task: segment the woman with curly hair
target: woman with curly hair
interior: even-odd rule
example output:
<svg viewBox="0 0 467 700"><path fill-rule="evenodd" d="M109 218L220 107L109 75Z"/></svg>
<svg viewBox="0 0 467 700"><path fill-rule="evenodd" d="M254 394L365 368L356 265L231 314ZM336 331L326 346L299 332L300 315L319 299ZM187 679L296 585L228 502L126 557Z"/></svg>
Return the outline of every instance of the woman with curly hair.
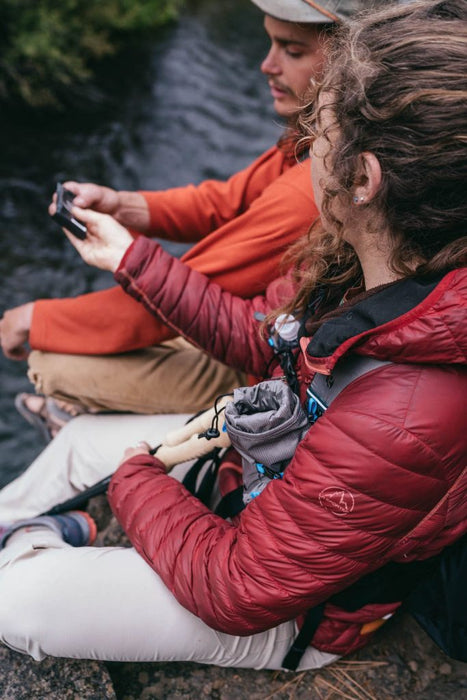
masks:
<svg viewBox="0 0 467 700"><path fill-rule="evenodd" d="M318 627L299 661L298 669L317 668L368 643L375 629L398 610L400 600L373 600L350 612L332 597L386 564L427 560L467 531L465 414L467 397L465 154L467 141L466 88L466 4L461 0L422 0L362 16L339 31L326 73L301 121L312 152L312 183L321 218L295 252L295 273L270 285L265 296L246 301L233 296L166 254L153 240L136 239L110 217L76 208L73 213L88 225L85 241L70 240L87 262L112 271L123 288L180 333L221 360L256 376L284 378L274 330L269 343L259 331L259 315L268 330L282 313L295 317L299 331L287 368L304 410L309 412L310 384L321 374L330 386L342 367L363 357L375 363L372 369L356 376L308 429L280 478L275 478L233 518L223 520L189 492L144 445L128 449L109 486L109 501L134 548L95 548L87 546L91 527L83 514L19 521L5 530L0 558L0 637L8 646L40 658L46 655L123 660L186 660L240 667L279 669L308 610L322 608ZM83 443L98 440L100 418L87 416L74 420L42 454L40 467L23 476L22 497L36 502L46 492L51 503L83 486ZM0 516L19 495L13 484L0 498ZM106 417L115 434L125 434L125 417ZM108 444L101 436L101 454Z"/></svg>

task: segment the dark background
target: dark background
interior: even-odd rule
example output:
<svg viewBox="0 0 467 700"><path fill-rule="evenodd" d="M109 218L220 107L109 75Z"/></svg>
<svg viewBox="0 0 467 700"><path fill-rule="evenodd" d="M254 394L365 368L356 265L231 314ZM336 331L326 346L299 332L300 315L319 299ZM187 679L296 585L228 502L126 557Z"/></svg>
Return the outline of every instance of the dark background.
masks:
<svg viewBox="0 0 467 700"><path fill-rule="evenodd" d="M224 178L246 165L276 140L280 132L265 79L258 70L269 43L262 27L262 14L247 0L229 0L221 3L207 0L184 12L179 21L149 40L130 47L100 67L97 83L71 108L60 114L4 113L0 116L0 271L2 283L0 311L39 298L72 296L112 285L111 275L86 266L46 212L56 181L71 179L96 182L120 189L162 189L212 177ZM32 391L26 376L27 364L9 361L0 354L0 486L19 474L43 447L38 434L15 412L14 397L19 391ZM179 256L184 248L169 244L170 251Z"/></svg>

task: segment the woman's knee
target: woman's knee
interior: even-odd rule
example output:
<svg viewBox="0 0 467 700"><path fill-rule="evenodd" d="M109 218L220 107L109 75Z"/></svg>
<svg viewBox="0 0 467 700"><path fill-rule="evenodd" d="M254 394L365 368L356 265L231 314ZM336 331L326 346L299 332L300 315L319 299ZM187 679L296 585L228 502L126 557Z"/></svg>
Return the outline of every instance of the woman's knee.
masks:
<svg viewBox="0 0 467 700"><path fill-rule="evenodd" d="M40 638L42 633L49 628L52 622L50 615L51 606L48 601L53 604L54 593L51 573L46 567L42 566L32 547L30 552L25 552L0 570L0 640L9 647L17 651L31 655L38 660L44 656L40 649Z"/></svg>

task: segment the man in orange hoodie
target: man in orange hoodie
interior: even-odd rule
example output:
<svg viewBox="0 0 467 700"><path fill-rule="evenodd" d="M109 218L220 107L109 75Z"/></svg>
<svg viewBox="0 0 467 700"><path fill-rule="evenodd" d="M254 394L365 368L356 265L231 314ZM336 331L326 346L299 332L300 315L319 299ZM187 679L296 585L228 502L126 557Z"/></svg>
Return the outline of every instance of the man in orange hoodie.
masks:
<svg viewBox="0 0 467 700"><path fill-rule="evenodd" d="M294 114L304 98L310 80L319 75L323 66L326 35L336 23L349 17L364 4L358 0L310 2L306 0L252 0L265 13L264 26L272 45L260 68L268 80L276 112L288 122L280 142L268 150L245 169L224 182L214 181L156 192L123 192L89 183L67 182L66 186L76 194L75 204L109 214L137 234L195 244L182 258L191 268L208 275L225 289L246 298L262 292L277 273L280 260L287 247L305 233L317 215L309 183L309 164L297 158L294 136ZM29 376L40 396L19 394L15 404L26 419L42 429L45 438L53 435L70 413L83 410L147 413L195 412L211 405L215 397L247 382L244 375L212 359L166 327L119 287L66 299L37 300L7 311L0 323L2 352L13 361L27 359L27 342L33 350L29 355ZM75 408L61 404L64 414L59 411L60 402L45 396L73 403Z"/></svg>

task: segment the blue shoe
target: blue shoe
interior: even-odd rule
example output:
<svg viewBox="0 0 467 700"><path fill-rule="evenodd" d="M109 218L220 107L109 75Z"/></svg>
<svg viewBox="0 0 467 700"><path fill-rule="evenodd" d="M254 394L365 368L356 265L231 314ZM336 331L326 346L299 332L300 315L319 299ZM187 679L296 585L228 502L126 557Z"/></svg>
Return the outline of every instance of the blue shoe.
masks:
<svg viewBox="0 0 467 700"><path fill-rule="evenodd" d="M3 548L7 540L13 533L22 528L28 528L36 526L47 527L58 534L65 542L75 547L90 545L95 541L97 534L97 527L95 522L88 513L81 511L70 511L65 514L49 516L45 515L19 521L7 527L0 527L0 549Z"/></svg>

